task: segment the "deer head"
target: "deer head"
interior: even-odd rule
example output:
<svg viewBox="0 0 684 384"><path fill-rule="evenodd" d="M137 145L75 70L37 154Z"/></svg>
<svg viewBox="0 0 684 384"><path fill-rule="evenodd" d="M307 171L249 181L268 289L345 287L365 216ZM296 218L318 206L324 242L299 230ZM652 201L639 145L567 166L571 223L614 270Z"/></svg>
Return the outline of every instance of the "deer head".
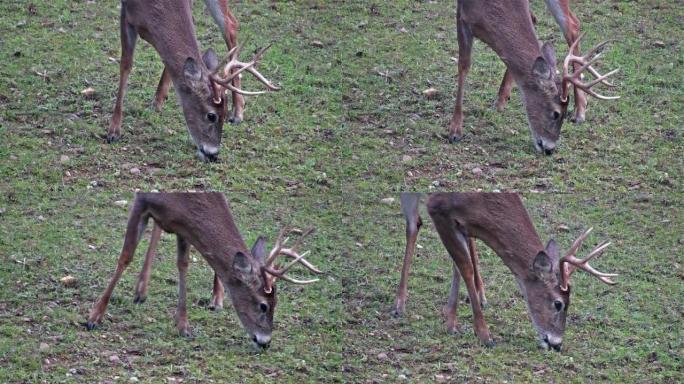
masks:
<svg viewBox="0 0 684 384"><path fill-rule="evenodd" d="M569 102L569 92L572 85L592 96L603 100L616 99L620 96L607 97L594 92L590 88L600 83L610 87L615 86L604 79L616 73L618 69L612 71L603 76L591 66L600 58L600 52L609 41L604 41L593 48L586 54L582 56L577 56L573 54L580 41L581 35L573 44L563 63L563 69L561 78L556 73L556 56L552 45L548 42L543 44L541 50L542 56L537 57L532 67L527 81L523 86L526 90L523 94L530 129L534 146L537 151L548 155L554 152L559 140L561 128L566 114ZM596 78L586 83L582 81L582 74L586 71ZM579 65L579 68L573 71L573 65Z"/></svg>
<svg viewBox="0 0 684 384"><path fill-rule="evenodd" d="M227 64L221 66L213 49L207 49L202 58L203 63L198 63L192 58L186 58L183 69L183 81L180 87L179 96L190 135L198 150L197 155L202 161L217 161L222 135L222 130L227 111L226 90L232 91L245 95L257 95L265 92L250 92L234 87L230 81L236 76L240 76L241 72L246 71L252 74L270 90L280 89L274 85L254 68L260 58L268 47L261 50L248 62L242 62L237 59L241 45L231 50L228 54L229 60Z"/></svg>
<svg viewBox="0 0 684 384"><path fill-rule="evenodd" d="M265 242L263 238L259 237L252 248L250 257L240 252L236 253L233 259L233 281L226 283L239 319L256 345L262 348L267 348L270 344L273 327L274 310L277 303L275 280L280 279L297 284L308 284L318 281L318 279L306 280L295 279L286 275L286 271L296 264L301 264L314 273L323 273L304 259L309 251L299 254L297 249L304 237L311 233L313 229L303 232L296 229L284 229L280 233L272 251L266 257L264 246ZM283 248L288 239L284 235L295 232L301 235L292 248ZM294 258L291 262L282 267L275 266L275 260L280 256Z"/></svg>
<svg viewBox="0 0 684 384"><path fill-rule="evenodd" d="M567 313L570 302L570 288L569 279L571 274L578 268L586 271L593 275L606 284L616 284L608 278L618 275L599 272L588 265L589 260L602 254L610 242L602 242L591 251L583 260L574 256L592 229L591 227L575 241L565 256L559 258L559 250L556 243L553 239L548 242L546 249L539 252L530 267L530 273L523 279L519 279L518 283L527 303L531 320L539 336L539 344L546 349L552 348L557 351L561 349L565 326Z"/></svg>

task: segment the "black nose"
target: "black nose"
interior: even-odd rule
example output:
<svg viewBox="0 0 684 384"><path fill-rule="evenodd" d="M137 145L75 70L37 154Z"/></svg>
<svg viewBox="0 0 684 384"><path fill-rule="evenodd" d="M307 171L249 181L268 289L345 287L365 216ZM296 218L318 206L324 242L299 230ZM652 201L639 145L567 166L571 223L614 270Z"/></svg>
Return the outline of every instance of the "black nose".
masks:
<svg viewBox="0 0 684 384"><path fill-rule="evenodd" d="M547 336L545 336L544 339L548 346L554 350L560 352L562 347L562 342L557 344L551 344Z"/></svg>
<svg viewBox="0 0 684 384"><path fill-rule="evenodd" d="M268 349L270 346L270 341L265 343L260 343L256 335L255 334L252 338L252 339L256 345L263 349Z"/></svg>
<svg viewBox="0 0 684 384"><path fill-rule="evenodd" d="M551 155L554 151L554 149L544 148L544 154L547 155Z"/></svg>
<svg viewBox="0 0 684 384"><path fill-rule="evenodd" d="M216 162L218 159L218 154L211 154L207 153L202 150L203 151L201 151L204 157L207 162Z"/></svg>

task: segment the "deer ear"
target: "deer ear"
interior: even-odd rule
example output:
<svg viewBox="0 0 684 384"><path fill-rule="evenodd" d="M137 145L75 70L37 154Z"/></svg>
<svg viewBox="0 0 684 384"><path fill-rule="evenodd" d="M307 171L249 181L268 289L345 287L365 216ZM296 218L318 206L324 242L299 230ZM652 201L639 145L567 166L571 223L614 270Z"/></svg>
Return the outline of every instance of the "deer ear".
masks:
<svg viewBox="0 0 684 384"><path fill-rule="evenodd" d="M559 260L560 256L559 257L560 252L557 244L554 239L550 239L547 244L546 247L546 252L547 254L552 260L557 261Z"/></svg>
<svg viewBox="0 0 684 384"><path fill-rule="evenodd" d="M542 56L536 58L532 68L532 74L539 80L543 81L552 79L553 73L553 68L549 64Z"/></svg>
<svg viewBox="0 0 684 384"><path fill-rule="evenodd" d="M540 251L536 256L533 263L533 269L535 274L539 279L544 280L551 280L553 277L553 266L551 258L547 255L545 251Z"/></svg>
<svg viewBox="0 0 684 384"><path fill-rule="evenodd" d="M205 52L202 57L202 59L205 65L210 72L214 72L218 67L219 66L219 62L218 58L216 54L212 48L208 48Z"/></svg>
<svg viewBox="0 0 684 384"><path fill-rule="evenodd" d="M238 275L244 275L248 274L252 272L252 266L248 258L245 254L241 252L237 252L234 256L233 261L233 268Z"/></svg>
<svg viewBox="0 0 684 384"><path fill-rule="evenodd" d="M252 247L251 252L253 257L260 261L262 263L264 262L265 258L265 241L263 237L259 236Z"/></svg>
<svg viewBox="0 0 684 384"><path fill-rule="evenodd" d="M195 82L200 81L202 77L202 73L200 68L197 63L192 57L188 57L184 64L184 73L185 79L191 82Z"/></svg>
<svg viewBox="0 0 684 384"><path fill-rule="evenodd" d="M553 46L550 42L546 42L542 45L541 49L543 57L546 61L552 71L555 70L557 62L555 50Z"/></svg>

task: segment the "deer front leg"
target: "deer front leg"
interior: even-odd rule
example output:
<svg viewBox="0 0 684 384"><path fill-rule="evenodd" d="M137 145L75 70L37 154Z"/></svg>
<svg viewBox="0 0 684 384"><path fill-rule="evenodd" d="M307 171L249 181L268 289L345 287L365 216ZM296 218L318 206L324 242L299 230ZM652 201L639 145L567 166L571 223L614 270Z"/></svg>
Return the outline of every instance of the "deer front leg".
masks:
<svg viewBox="0 0 684 384"><path fill-rule="evenodd" d="M454 333L458 332L459 326L457 318L458 297L460 281L461 277L455 262L452 265L452 282L451 282L449 298L447 303L443 309L443 313L446 319L446 323L448 331Z"/></svg>
<svg viewBox="0 0 684 384"><path fill-rule="evenodd" d="M161 229L157 223L155 223L151 235L150 242L140 274L136 286L136 293L134 303L139 304L145 302L147 296L149 281L151 273L151 268L155 255L159 240L161 236Z"/></svg>
<svg viewBox="0 0 684 384"><path fill-rule="evenodd" d="M135 47L138 35L133 26L128 23L126 17L126 6L122 3L120 17L120 27L122 51L121 53L119 86L115 105L107 135L107 142L111 143L119 140L121 133L121 127L123 106L126 90L128 77L132 68L133 59Z"/></svg>
<svg viewBox="0 0 684 384"><path fill-rule="evenodd" d="M107 287L100 298L94 305L89 314L86 325L88 330L93 330L101 321L113 291L124 271L131 262L138 243L144 231L149 216L142 214L143 208L137 204L131 211L128 223L123 247L117 263L117 267Z"/></svg>
<svg viewBox="0 0 684 384"><path fill-rule="evenodd" d="M177 235L177 265L179 273L179 283L178 287L179 291L179 298L177 310L175 317L176 326L181 336L190 337L191 335L189 324L187 316L186 299L187 290L186 285L186 278L189 261L189 243L179 235Z"/></svg>
<svg viewBox="0 0 684 384"><path fill-rule="evenodd" d="M405 308L408 292L408 281L410 265L415 249L418 233L422 225L422 221L419 215L418 208L420 198L419 194L405 193L401 195L401 203L406 222L406 246L400 281L395 304L392 312L394 316L400 316L405 312Z"/></svg>
<svg viewBox="0 0 684 384"><path fill-rule="evenodd" d="M169 70L165 67L160 78L153 103L154 108L157 112L161 112L163 105L167 98L170 84L171 82L171 78Z"/></svg>
<svg viewBox="0 0 684 384"><path fill-rule="evenodd" d="M579 38L580 32L580 21L570 9L569 4L569 0L545 0L547 7L561 29L569 47ZM574 87L575 107L574 118L573 116L572 121L578 124L585 120L585 113L587 104L586 95L581 89ZM576 47L572 53L580 57L580 47L578 43ZM573 63L573 71L578 67Z"/></svg>
<svg viewBox="0 0 684 384"><path fill-rule="evenodd" d="M218 277L215 272L214 277L213 288L211 301L209 309L215 311L219 311L223 308L224 296L224 288Z"/></svg>
<svg viewBox="0 0 684 384"><path fill-rule="evenodd" d="M465 79L470 67L472 50L473 36L471 29L461 18L459 9L457 17L457 34L459 47L458 64L458 80L456 104L449 128L448 141L452 143L460 141L463 137L463 117L462 106L464 93Z"/></svg>
<svg viewBox="0 0 684 384"><path fill-rule="evenodd" d="M448 212L442 212L438 209L432 209L429 205L428 210L442 241L456 265L466 285L473 313L473 323L475 333L480 340L484 345L489 347L494 345L493 341L484 318L475 280L475 274L471 256L470 256L467 236L457 227L455 222L449 216Z"/></svg>

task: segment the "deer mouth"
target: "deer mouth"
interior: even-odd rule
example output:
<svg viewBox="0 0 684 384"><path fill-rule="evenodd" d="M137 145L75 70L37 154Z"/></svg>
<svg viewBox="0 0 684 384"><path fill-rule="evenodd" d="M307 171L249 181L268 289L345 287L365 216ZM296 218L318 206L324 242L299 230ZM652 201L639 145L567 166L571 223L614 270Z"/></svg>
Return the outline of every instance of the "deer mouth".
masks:
<svg viewBox="0 0 684 384"><path fill-rule="evenodd" d="M560 353L562 346L562 339L549 335L540 336L539 343L540 347L547 351L552 349Z"/></svg>

